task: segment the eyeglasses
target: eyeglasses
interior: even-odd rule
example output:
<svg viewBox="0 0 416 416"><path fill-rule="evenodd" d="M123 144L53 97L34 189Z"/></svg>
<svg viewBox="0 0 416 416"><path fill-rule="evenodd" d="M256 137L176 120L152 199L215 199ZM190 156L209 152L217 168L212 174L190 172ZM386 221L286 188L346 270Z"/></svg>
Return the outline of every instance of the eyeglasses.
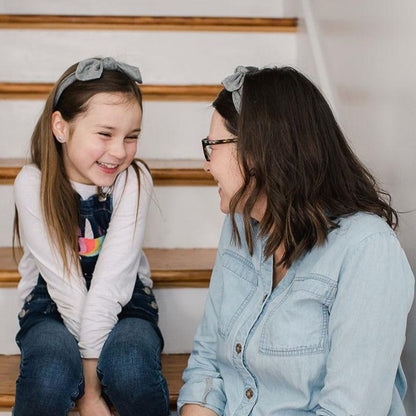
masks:
<svg viewBox="0 0 416 416"><path fill-rule="evenodd" d="M210 161L210 156L212 152L212 150L211 146L221 144L233 143L237 142L237 137L236 137L228 139L210 140L207 138L202 139L202 145L204 156L206 160L206 161Z"/></svg>

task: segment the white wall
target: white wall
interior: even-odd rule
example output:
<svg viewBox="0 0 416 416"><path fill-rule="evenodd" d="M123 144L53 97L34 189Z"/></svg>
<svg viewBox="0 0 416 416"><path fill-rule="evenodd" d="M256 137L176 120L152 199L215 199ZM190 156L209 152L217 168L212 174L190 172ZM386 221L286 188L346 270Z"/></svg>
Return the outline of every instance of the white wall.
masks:
<svg viewBox="0 0 416 416"><path fill-rule="evenodd" d="M381 182L382 186L391 193L395 207L402 211L399 237L415 272L416 270L416 195L415 191L416 171L414 160L416 153L415 127L416 111L416 50L414 43L416 36L416 26L414 22L416 15L416 2L412 0L402 0L398 2L383 0L352 0L348 1L318 0L311 2L305 0L303 5L307 15L312 21L300 21L304 33L299 36L298 65L311 75L312 79L323 82L317 70L323 62L329 78L323 80L333 87L330 94L340 122L355 151ZM406 398L408 416L416 415L416 313L415 306L409 317L407 340L403 360L409 383L409 389ZM311 59L309 45L318 39L321 54L316 61ZM317 33L317 39L308 38L308 28ZM308 14L310 7L312 15Z"/></svg>

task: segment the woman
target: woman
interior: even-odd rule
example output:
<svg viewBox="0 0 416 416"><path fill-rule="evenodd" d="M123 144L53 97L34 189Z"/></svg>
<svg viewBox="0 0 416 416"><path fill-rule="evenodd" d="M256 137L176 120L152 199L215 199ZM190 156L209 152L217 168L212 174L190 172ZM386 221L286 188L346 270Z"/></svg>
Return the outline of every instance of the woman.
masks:
<svg viewBox="0 0 416 416"><path fill-rule="evenodd" d="M374 179L350 149L328 105L316 87L304 76L292 68L268 68L238 67L233 75L223 81L224 88L215 101L209 137L202 141L206 161L205 168L218 183L222 211L228 214L224 223L204 315L194 340L194 347L186 370L178 404L182 416L213 415L259 415L284 416L317 415L333 416L358 415L362 416L405 415L402 400L407 386L400 364L400 356L405 338L406 320L413 298L413 275L394 231L397 224L397 213L390 205L390 196L379 189Z"/></svg>

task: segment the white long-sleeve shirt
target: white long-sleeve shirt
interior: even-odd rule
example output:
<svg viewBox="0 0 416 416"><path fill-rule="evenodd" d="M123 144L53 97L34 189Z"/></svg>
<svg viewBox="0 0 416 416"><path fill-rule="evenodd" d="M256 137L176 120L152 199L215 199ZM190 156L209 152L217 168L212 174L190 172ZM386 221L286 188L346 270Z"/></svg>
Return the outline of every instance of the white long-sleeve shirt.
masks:
<svg viewBox="0 0 416 416"><path fill-rule="evenodd" d="M24 252L18 268L21 278L17 289L22 303L35 286L40 272L46 282L49 294L56 304L66 327L78 341L80 351L82 358L98 358L104 343L118 319L121 309L131 298L137 274L146 286L152 286L149 264L142 250L147 213L153 190L151 174L142 166L140 178L140 200L138 196L139 189L136 173L132 167L121 173L116 180L113 192L113 211L109 227L98 258L92 278L90 290L86 289L85 279L75 265L70 267L69 273L64 273L63 261L48 234L41 207L40 194L41 173L35 165L26 165L16 177L14 188L15 203L18 211L21 240ZM76 183L72 182L74 188L84 200L96 193L96 186Z"/></svg>

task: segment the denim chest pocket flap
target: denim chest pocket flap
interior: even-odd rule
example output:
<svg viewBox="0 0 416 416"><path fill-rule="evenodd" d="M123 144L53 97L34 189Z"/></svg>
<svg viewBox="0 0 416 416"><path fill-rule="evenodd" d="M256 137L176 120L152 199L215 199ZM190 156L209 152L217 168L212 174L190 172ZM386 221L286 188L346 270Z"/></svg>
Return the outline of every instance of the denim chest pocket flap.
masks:
<svg viewBox="0 0 416 416"><path fill-rule="evenodd" d="M261 353L272 355L291 356L322 353L328 349L328 330L329 312L336 293L336 284L331 280L323 276L315 275L309 275L300 277L296 276L287 290L269 304L269 309L266 313L261 335L259 347Z"/></svg>
<svg viewBox="0 0 416 416"><path fill-rule="evenodd" d="M236 320L240 315L251 299L257 287L257 273L252 263L245 258L230 250L225 250L222 256L222 270L223 298L221 303L219 321L219 334L223 337L227 336Z"/></svg>

